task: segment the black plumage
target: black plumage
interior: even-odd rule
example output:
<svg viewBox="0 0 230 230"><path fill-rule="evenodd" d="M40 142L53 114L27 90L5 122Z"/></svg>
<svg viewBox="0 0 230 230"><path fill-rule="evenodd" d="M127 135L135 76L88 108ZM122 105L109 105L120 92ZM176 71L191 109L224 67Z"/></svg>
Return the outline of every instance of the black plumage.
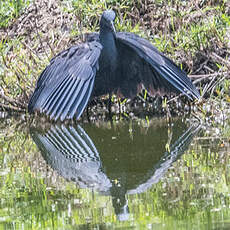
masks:
<svg viewBox="0 0 230 230"><path fill-rule="evenodd" d="M113 24L115 17L115 13L111 10L107 10L102 15L100 22L100 34L92 33L87 36L86 42L72 47L60 53L52 59L50 63L39 77L35 90L30 99L28 109L30 113L37 111L44 113L54 120L60 119L62 121L66 119L79 118L87 105L90 97L98 96L115 93L125 97L133 97L137 95L143 87L147 89L150 95L170 93L181 93L187 96L191 100L200 98L200 94L185 73L170 60L161 53L148 41L132 33L120 32L116 32Z"/></svg>

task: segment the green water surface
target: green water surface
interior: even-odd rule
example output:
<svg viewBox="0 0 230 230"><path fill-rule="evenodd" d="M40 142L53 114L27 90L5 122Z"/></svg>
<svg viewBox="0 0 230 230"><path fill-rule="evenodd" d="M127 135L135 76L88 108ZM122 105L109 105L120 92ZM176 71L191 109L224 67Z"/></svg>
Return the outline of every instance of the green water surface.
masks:
<svg viewBox="0 0 230 230"><path fill-rule="evenodd" d="M229 137L223 134L217 129L210 130L196 122L188 122L183 119L175 119L170 123L165 119L155 118L151 120L126 121L79 124L47 124L41 121L37 123L22 122L15 119L1 119L0 124L0 229L230 229L230 158Z"/></svg>

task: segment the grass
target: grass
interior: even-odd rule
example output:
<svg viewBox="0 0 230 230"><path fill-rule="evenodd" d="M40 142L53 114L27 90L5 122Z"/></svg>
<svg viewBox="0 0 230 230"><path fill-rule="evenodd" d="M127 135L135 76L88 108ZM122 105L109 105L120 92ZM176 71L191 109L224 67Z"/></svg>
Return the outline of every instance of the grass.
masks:
<svg viewBox="0 0 230 230"><path fill-rule="evenodd" d="M26 7L28 7L32 0L9 0L7 1L1 1L0 4L0 28L7 28L15 19L19 17L19 16Z"/></svg>
<svg viewBox="0 0 230 230"><path fill-rule="evenodd" d="M0 2L0 38L0 108L7 109L26 110L28 99L37 78L53 56L62 50L81 41L84 33L99 30L99 19L103 10L113 8L117 14L116 25L117 31L130 31L148 39L160 50L170 57L188 73L200 88L200 91L229 102L229 77L230 61L229 63L230 27L229 2L225 0L218 1L212 0L193 3L181 1L164 1L158 0L153 3L149 0L132 1L128 0L123 1L107 0L99 2L94 0L86 0L56 1L50 5L49 1L36 0L34 5L31 0L9 1Z"/></svg>

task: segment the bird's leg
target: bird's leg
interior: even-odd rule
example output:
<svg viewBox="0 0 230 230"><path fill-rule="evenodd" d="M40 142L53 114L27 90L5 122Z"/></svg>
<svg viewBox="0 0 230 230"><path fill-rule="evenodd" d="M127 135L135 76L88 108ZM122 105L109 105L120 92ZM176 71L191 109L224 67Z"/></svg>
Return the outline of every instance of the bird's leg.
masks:
<svg viewBox="0 0 230 230"><path fill-rule="evenodd" d="M110 92L109 95L108 108L109 115L111 118L111 112L112 100L112 96Z"/></svg>
<svg viewBox="0 0 230 230"><path fill-rule="evenodd" d="M118 97L118 102L119 110L119 114L121 114L121 99L122 98Z"/></svg>
<svg viewBox="0 0 230 230"><path fill-rule="evenodd" d="M90 106L88 105L86 109L87 119L90 124L90 120L89 109Z"/></svg>

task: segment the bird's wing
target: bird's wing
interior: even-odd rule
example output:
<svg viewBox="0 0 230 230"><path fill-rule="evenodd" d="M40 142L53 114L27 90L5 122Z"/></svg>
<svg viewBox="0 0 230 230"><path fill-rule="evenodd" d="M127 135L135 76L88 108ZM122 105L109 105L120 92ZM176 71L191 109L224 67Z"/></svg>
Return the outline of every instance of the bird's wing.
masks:
<svg viewBox="0 0 230 230"><path fill-rule="evenodd" d="M56 120L59 119L62 121L65 119L72 119L75 114L77 119L80 117L89 100L92 90L96 73L99 67L98 62L102 47L98 42L94 41L92 42L86 43L74 46L62 52L54 58L52 59L50 63L42 73L37 82L36 88L29 102L28 108L29 112L38 111L47 115L52 119Z"/></svg>
<svg viewBox="0 0 230 230"><path fill-rule="evenodd" d="M200 94L185 73L170 60L157 50L151 43L144 39L132 33L119 32L116 34L117 44L121 51L123 56L122 60L126 59L130 63L126 63L126 66L130 65L130 71L135 71L135 65L140 65L136 67L141 67L143 75L139 74L139 83L142 83L149 90L153 93L158 91L173 92L179 92L184 94L188 96L191 100L193 97L198 99L200 98ZM129 55L129 57L125 57L124 55ZM152 77L147 76L151 75Z"/></svg>

